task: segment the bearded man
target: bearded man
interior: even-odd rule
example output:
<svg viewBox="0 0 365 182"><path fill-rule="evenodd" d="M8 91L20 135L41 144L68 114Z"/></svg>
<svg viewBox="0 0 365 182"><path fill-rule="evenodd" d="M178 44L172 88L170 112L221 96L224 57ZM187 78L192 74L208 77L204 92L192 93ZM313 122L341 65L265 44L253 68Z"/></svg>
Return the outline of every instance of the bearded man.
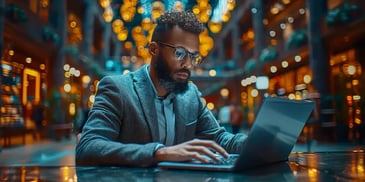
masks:
<svg viewBox="0 0 365 182"><path fill-rule="evenodd" d="M238 153L246 136L242 134L234 134L227 132L220 126L212 113L201 100L201 95L198 89L189 79L193 68L201 63L203 59L199 52L199 35L206 28L192 12L167 12L158 19L149 47L149 52L152 56L150 64L145 65L133 72L123 75L106 76L100 80L97 91L94 104L91 110L76 147L76 165L83 165L143 166L153 166L161 161L184 161L195 159L205 163L211 161L204 156L219 162L218 154L224 157L228 157L228 153Z"/></svg>

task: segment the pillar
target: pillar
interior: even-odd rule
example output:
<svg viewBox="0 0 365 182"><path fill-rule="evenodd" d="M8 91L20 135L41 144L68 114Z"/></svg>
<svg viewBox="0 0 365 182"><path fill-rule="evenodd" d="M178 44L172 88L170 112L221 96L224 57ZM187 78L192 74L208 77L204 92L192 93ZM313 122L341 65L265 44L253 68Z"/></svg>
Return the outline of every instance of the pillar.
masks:
<svg viewBox="0 0 365 182"><path fill-rule="evenodd" d="M337 140L338 136L339 127L344 127L340 125L339 121L336 122L335 113L334 99L330 92L330 72L329 55L328 50L325 46L322 40L323 34L321 27L323 26L323 21L327 13L327 0L307 0L306 5L308 12L307 20L309 59L309 65L312 72L312 85L315 90L320 94L320 102L318 110L319 112L319 131L318 136L320 140L331 141Z"/></svg>
<svg viewBox="0 0 365 182"><path fill-rule="evenodd" d="M253 9L257 12L252 12L252 14L253 20L252 18L254 33L254 39L255 43L254 52L254 58L257 60L256 69L258 75L263 74L263 69L259 62L259 58L262 51L265 47L266 46L265 39L265 27L263 23L264 17L264 11L263 0L255 0L252 5L252 9Z"/></svg>
<svg viewBox="0 0 365 182"><path fill-rule="evenodd" d="M111 34L111 24L109 23L104 23L102 35L103 46L101 52L102 50L102 59L99 61L102 61L101 65L105 65L105 61L109 59L110 57L110 50Z"/></svg>
<svg viewBox="0 0 365 182"><path fill-rule="evenodd" d="M93 42L93 38L94 30L93 32L94 26L94 21L96 16L95 9L96 6L94 1L90 0L85 0L84 2L85 8L85 12L84 17L82 21L83 32L82 32L84 40L83 38L83 40L81 48L81 54L87 57L89 57L91 53L91 49Z"/></svg>
<svg viewBox="0 0 365 182"><path fill-rule="evenodd" d="M63 66L65 62L65 47L67 40L67 10L66 1L51 1L50 8L50 20L49 18L50 23L56 30L59 34L60 40L57 44L57 51L55 56L54 61L51 65L52 74L51 76L52 82L50 91L51 91L50 100L51 106L50 104L51 110L49 116L49 122L54 123L66 123L65 116L65 110L65 106L62 99L62 92L64 81L64 76Z"/></svg>

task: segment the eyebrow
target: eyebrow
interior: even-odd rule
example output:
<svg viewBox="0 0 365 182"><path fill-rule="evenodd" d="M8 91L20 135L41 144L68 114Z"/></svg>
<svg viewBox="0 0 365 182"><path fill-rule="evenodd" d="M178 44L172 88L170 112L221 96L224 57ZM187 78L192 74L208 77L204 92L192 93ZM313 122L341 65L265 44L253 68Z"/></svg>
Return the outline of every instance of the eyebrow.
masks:
<svg viewBox="0 0 365 182"><path fill-rule="evenodd" d="M200 54L199 50L197 50L193 52L189 51L188 49L183 46L178 46L178 45L175 47L179 47L184 49L189 53L195 55L196 54Z"/></svg>
<svg viewBox="0 0 365 182"><path fill-rule="evenodd" d="M198 50L197 50L193 52L189 51L186 47L179 45L178 45L167 43L160 41L156 41L156 42L169 47L176 48L182 48L188 52L189 53L194 55L194 57L197 53L198 54L200 55L200 51Z"/></svg>

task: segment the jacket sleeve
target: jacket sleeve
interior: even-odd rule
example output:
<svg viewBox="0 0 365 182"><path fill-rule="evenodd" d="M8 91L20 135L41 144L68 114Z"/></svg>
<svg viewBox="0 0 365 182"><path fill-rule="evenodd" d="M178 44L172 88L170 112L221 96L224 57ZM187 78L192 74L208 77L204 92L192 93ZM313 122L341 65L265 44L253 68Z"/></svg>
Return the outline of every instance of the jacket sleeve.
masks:
<svg viewBox="0 0 365 182"><path fill-rule="evenodd" d="M156 146L160 143L153 142L144 144L130 143L123 143L119 141L120 131L123 115L124 103L123 95L117 85L111 77L105 77L99 82L98 89L93 107L90 111L88 119L82 131L82 136L76 146L76 152L75 159L76 165L120 165L143 166L149 166L154 164L153 157Z"/></svg>

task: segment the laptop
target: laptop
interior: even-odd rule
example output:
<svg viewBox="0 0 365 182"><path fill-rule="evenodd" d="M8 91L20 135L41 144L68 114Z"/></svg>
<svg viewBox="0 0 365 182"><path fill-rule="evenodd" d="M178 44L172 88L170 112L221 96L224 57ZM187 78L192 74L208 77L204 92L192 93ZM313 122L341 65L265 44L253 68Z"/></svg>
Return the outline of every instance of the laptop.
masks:
<svg viewBox="0 0 365 182"><path fill-rule="evenodd" d="M315 105L314 102L306 100L290 100L285 98L275 97L267 97L264 100L257 114L254 122L242 146L240 154L230 154L230 158L234 158L231 163L215 164L217 163L202 163L198 161L174 162L159 162L158 166L165 169L205 170L208 171L228 171L239 172L263 166L287 161L290 154L301 132L304 127L307 120Z"/></svg>

